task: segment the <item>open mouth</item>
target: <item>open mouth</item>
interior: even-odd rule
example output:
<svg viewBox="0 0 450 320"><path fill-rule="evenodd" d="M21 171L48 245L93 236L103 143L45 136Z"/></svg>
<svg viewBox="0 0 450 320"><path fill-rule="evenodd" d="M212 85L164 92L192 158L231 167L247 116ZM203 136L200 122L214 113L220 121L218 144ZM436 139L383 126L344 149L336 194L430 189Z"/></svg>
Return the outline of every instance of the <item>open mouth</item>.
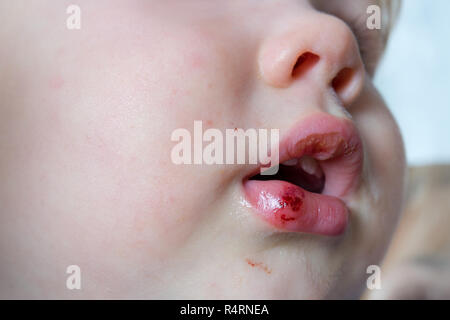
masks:
<svg viewBox="0 0 450 320"><path fill-rule="evenodd" d="M325 175L320 165L319 161L310 156L305 155L300 158L296 158L286 161L280 165L277 174L273 175L263 175L259 174L250 178L249 180L264 181L276 180L285 181L302 188L307 191L319 194L323 192L325 184Z"/></svg>
<svg viewBox="0 0 450 320"><path fill-rule="evenodd" d="M274 227L283 231L320 234L329 236L342 234L347 227L349 211L343 199L354 190L358 183L362 167L363 158L362 145L359 134L351 121L320 113L309 117L295 127L280 144L280 163L278 172L274 175L250 174L243 182L245 196L258 215Z"/></svg>

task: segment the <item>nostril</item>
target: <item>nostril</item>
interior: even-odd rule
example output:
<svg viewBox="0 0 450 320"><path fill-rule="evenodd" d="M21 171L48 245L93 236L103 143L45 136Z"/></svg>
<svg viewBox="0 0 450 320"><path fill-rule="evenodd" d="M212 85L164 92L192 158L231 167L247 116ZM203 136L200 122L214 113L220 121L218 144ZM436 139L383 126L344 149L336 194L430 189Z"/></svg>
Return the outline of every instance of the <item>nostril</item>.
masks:
<svg viewBox="0 0 450 320"><path fill-rule="evenodd" d="M354 76L354 70L350 68L345 68L340 71L332 81L332 86L334 90L341 98L345 96L346 96L346 92L349 88Z"/></svg>
<svg viewBox="0 0 450 320"><path fill-rule="evenodd" d="M303 74L307 72L309 70L319 61L320 57L317 55L310 52L305 52L298 58L292 70L292 76L295 77L299 77Z"/></svg>

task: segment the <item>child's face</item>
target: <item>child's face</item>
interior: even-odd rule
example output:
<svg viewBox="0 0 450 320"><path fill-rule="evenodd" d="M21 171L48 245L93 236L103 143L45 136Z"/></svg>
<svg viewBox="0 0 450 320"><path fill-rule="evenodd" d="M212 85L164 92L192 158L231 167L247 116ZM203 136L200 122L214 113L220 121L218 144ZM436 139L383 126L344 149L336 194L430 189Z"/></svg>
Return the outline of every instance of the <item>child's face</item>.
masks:
<svg viewBox="0 0 450 320"><path fill-rule="evenodd" d="M1 8L2 24L0 138L1 270L2 296L64 297L231 298L296 298L357 297L366 282L368 265L379 263L397 220L403 192L404 155L402 141L395 123L364 69L356 39L345 23L361 17L365 62L373 66L381 52L381 32L364 30L368 1L358 1L255 0L125 1L78 1L81 9L81 30L66 29L68 1L8 2L8 8ZM315 193L278 181L247 181L260 167L253 165L174 165L170 156L176 143L170 139L174 129L185 128L193 134L195 120L203 121L203 130L214 127L224 133L227 128L280 129L280 157L290 143L317 160L316 176L325 175L325 186ZM82 271L82 291L76 292L65 289L65 269L75 263ZM299 211L279 201L288 185L306 206ZM275 220L280 212L308 217L306 221ZM260 207L264 197L276 200L279 206Z"/></svg>

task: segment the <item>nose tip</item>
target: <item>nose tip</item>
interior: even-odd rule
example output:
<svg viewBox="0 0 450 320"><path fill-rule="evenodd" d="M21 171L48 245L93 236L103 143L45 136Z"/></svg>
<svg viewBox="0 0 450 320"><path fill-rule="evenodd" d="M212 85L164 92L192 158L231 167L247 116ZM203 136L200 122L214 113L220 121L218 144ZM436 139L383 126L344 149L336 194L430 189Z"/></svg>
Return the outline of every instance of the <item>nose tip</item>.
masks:
<svg viewBox="0 0 450 320"><path fill-rule="evenodd" d="M316 13L290 24L289 28L278 34L267 38L262 45L258 61L261 75L265 83L271 86L279 88L285 88L302 81L313 81L324 90L333 89L344 105L349 105L354 101L363 87L365 72L355 37L349 27L342 21L332 16L320 13Z"/></svg>

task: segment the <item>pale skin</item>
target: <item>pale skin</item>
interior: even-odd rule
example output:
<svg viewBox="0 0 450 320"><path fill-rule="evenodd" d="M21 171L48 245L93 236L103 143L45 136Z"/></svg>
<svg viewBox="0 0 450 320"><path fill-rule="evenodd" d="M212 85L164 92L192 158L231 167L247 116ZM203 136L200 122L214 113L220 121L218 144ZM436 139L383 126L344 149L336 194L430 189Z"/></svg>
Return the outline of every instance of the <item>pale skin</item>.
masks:
<svg viewBox="0 0 450 320"><path fill-rule="evenodd" d="M367 73L344 95L335 97L330 86L332 78L349 63L356 70L375 64L383 49L378 45L372 61L363 61L355 36L345 21L365 14L365 8L374 1L341 1L345 11L317 2L317 7L305 0L161 1L79 1L83 16L81 31L68 31L65 23L68 1L42 1L1 1L0 8L1 27L0 32L0 218L0 298L194 298L316 299L325 298L358 298L365 286L367 266L380 263L397 223L402 204L405 164L402 140L395 122ZM279 128L281 136L298 121L317 111L344 118L352 117L364 143L364 170L359 186L346 200L351 212L350 223L344 235L336 238L275 231L258 219L250 209L242 205L242 180L249 170L246 165L218 166L177 166L170 162L171 134L177 127L191 130L195 120L202 120L205 126L222 130L229 128ZM294 58L304 50L314 51L320 58L319 62L299 77L293 77L285 53ZM66 267L73 264L79 265L82 271L82 291L66 290ZM373 43L380 44L380 35L374 32Z"/></svg>

